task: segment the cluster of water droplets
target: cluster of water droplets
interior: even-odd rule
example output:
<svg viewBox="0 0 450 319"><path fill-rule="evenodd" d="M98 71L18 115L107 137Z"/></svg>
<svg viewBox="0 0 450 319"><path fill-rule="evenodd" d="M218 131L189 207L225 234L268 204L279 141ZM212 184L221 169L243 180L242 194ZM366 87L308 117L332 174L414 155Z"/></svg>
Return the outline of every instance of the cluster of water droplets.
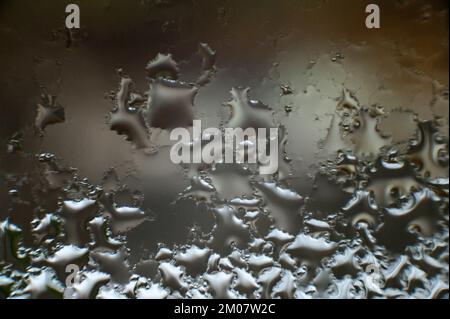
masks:
<svg viewBox="0 0 450 319"><path fill-rule="evenodd" d="M36 154L24 146L25 137L19 134L12 137L1 163L5 170L0 187L7 190L7 198L0 198L10 213L0 223L0 298L274 298L439 298L448 296L448 138L441 133L438 121L421 121L414 116L415 134L402 139L382 130L383 124L401 110L386 111L379 105L363 106L349 90L342 86L340 96L325 106L329 124L321 134L314 135L316 110L296 107L296 101L313 106L317 93L312 85L298 94L289 84L280 85L280 102L287 104L283 112L275 113L272 108L251 98L250 88L230 88L231 100L218 107L226 108L228 116L221 121L221 127L279 128L279 171L273 175L259 175L257 164L172 164L168 153L172 142L168 138L170 130L177 127L191 127L193 119L202 119L195 107L196 94L214 80L216 52L203 42L199 47L202 64L197 80L181 80L180 69L170 54L159 54L146 65L148 88L144 93L136 91L132 80L123 70L119 70L119 88L109 96L114 105L108 117L109 128L130 141L131 159L143 182L135 184L132 173L119 176L115 167L108 170L99 186L92 184L53 154ZM55 97L44 94L37 108L35 129L42 137L47 126L65 121L64 108L55 101ZM310 189L302 194L295 159L302 154L305 141L320 145L313 155L319 170L312 176ZM345 56L336 53L330 60L336 63ZM175 180L169 186L164 182L169 179ZM194 141L201 143L200 150L209 143Z"/></svg>

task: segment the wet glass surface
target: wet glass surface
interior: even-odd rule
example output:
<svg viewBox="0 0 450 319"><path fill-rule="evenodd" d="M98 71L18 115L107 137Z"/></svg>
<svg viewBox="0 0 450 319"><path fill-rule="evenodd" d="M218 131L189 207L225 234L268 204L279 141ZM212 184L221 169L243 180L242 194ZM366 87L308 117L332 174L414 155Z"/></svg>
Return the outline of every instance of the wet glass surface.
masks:
<svg viewBox="0 0 450 319"><path fill-rule="evenodd" d="M448 216L448 1L380 1L381 29L366 29L365 1L266 1L80 0L81 28L68 30L64 25L66 1L3 0L0 9L0 298L448 298ZM170 159L172 128L192 126L193 120L201 120L204 127L278 128L278 172L261 175L257 164L215 163L174 164ZM211 144L199 141L197 152Z"/></svg>

